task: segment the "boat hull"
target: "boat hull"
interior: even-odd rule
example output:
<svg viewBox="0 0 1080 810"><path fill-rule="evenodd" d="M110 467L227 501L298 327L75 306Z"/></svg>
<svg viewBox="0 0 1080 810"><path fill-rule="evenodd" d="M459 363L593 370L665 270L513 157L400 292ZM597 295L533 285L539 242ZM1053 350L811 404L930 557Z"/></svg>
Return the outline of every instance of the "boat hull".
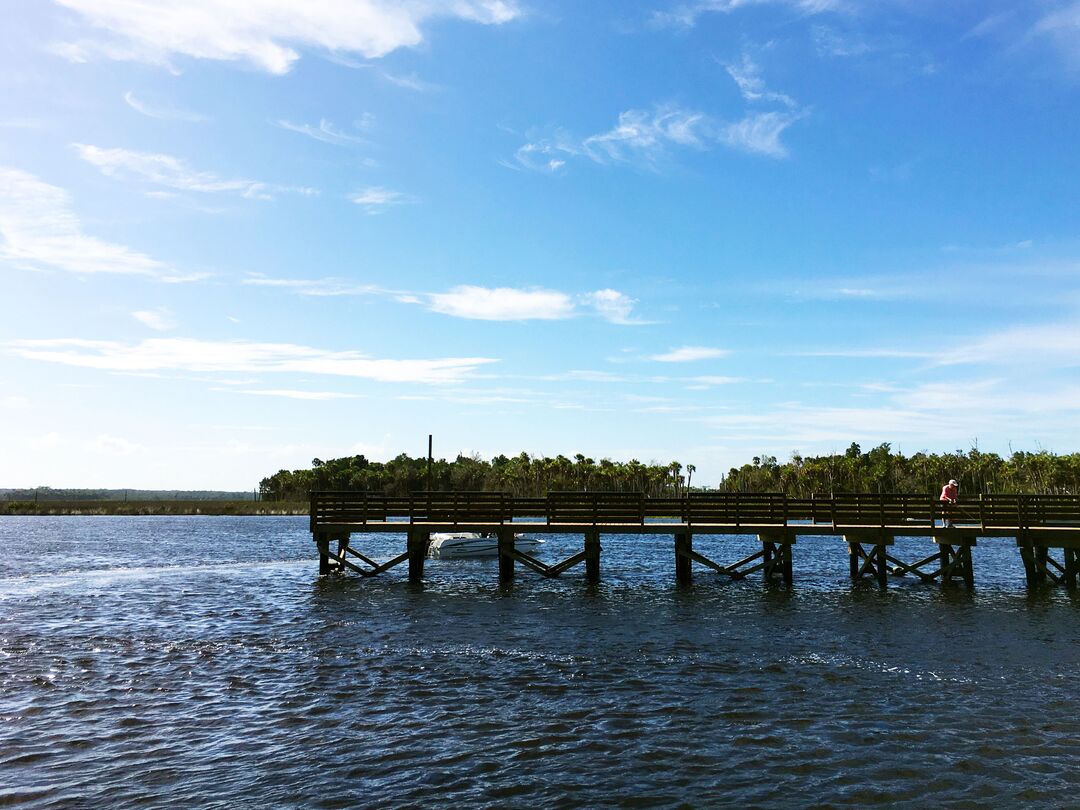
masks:
<svg viewBox="0 0 1080 810"><path fill-rule="evenodd" d="M494 557L498 555L498 536L485 536L474 533L465 533L443 534L437 533L432 535L428 550L428 556L443 559L452 559ZM534 550L544 542L541 538L517 537L515 541L515 548L524 551Z"/></svg>

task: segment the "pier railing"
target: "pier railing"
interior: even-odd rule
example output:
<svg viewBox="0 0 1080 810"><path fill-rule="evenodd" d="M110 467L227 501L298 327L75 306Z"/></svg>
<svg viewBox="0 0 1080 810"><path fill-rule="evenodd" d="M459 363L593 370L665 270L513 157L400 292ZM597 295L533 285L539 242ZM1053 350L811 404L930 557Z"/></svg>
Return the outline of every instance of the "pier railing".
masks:
<svg viewBox="0 0 1080 810"><path fill-rule="evenodd" d="M497 525L526 520L572 525L643 525L648 521L667 521L693 526L767 527L807 524L837 527L932 528L945 521L960 526L987 529L1080 528L1080 495L987 495L974 498L961 498L957 504L944 504L932 496L916 494L836 494L797 499L781 493L694 492L678 497L651 498L637 492L552 492L541 498L521 498L505 492L423 492L397 496L345 491L317 491L311 493L311 531L321 526L378 523Z"/></svg>

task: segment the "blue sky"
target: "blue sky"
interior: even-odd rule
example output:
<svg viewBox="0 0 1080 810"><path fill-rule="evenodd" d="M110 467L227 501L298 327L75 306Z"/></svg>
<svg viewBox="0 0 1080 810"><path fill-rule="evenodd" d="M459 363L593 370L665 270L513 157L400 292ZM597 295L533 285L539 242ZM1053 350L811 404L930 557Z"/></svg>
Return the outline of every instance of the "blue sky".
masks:
<svg viewBox="0 0 1080 810"><path fill-rule="evenodd" d="M307 465L313 457L423 455L430 432L438 455L536 453L695 463L701 484L762 453L784 457L890 442L901 450L1080 449L1080 197L1080 3L892 0L658 0L631 2L232 0L8 0L0 40L0 269L5 287L0 332L0 485L250 488L272 471Z"/></svg>

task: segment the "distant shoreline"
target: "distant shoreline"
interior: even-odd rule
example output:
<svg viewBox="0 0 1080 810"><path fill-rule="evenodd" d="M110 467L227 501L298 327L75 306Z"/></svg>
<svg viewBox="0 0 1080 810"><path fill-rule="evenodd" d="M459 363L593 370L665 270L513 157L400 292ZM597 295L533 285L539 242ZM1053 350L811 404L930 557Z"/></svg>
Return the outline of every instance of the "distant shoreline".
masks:
<svg viewBox="0 0 1080 810"><path fill-rule="evenodd" d="M146 500L112 501L94 500L84 501L42 500L0 502L0 515L23 516L78 516L82 515L117 516L153 516L214 515L257 516L308 515L309 507L307 502L234 500Z"/></svg>

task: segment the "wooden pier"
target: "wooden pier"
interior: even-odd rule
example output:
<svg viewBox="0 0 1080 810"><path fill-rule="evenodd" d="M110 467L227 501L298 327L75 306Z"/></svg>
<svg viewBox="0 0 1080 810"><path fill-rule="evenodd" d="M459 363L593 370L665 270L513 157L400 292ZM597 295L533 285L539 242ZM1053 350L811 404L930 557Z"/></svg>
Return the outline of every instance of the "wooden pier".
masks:
<svg viewBox="0 0 1080 810"><path fill-rule="evenodd" d="M1080 496L1042 495L993 495L947 504L925 495L885 494L842 494L800 500L783 494L693 493L677 498L650 498L638 493L588 492L553 492L542 498L521 498L498 492L418 493L404 498L353 492L319 491L311 493L310 528L320 554L320 574L349 571L369 578L407 562L410 581L421 581L430 535L437 532L482 532L497 535L500 580L512 580L517 564L542 576L555 577L583 563L588 582L600 580L601 534L674 536L674 578L680 583L691 583L695 564L737 580L760 571L765 579L793 583L795 547L797 538L840 537L846 545L851 579L872 578L884 588L890 576L914 575L924 581L974 585L974 550L979 540L1016 543L1030 588L1050 583L1076 589L1080 567ZM523 534L579 534L583 539L582 550L559 562L545 562L515 547L515 536ZM694 550L694 537L704 535L756 535L762 550L729 564L715 561ZM403 553L381 563L364 553L362 536L395 532L405 538ZM891 553L896 536L929 538L936 549L924 558L907 562Z"/></svg>

